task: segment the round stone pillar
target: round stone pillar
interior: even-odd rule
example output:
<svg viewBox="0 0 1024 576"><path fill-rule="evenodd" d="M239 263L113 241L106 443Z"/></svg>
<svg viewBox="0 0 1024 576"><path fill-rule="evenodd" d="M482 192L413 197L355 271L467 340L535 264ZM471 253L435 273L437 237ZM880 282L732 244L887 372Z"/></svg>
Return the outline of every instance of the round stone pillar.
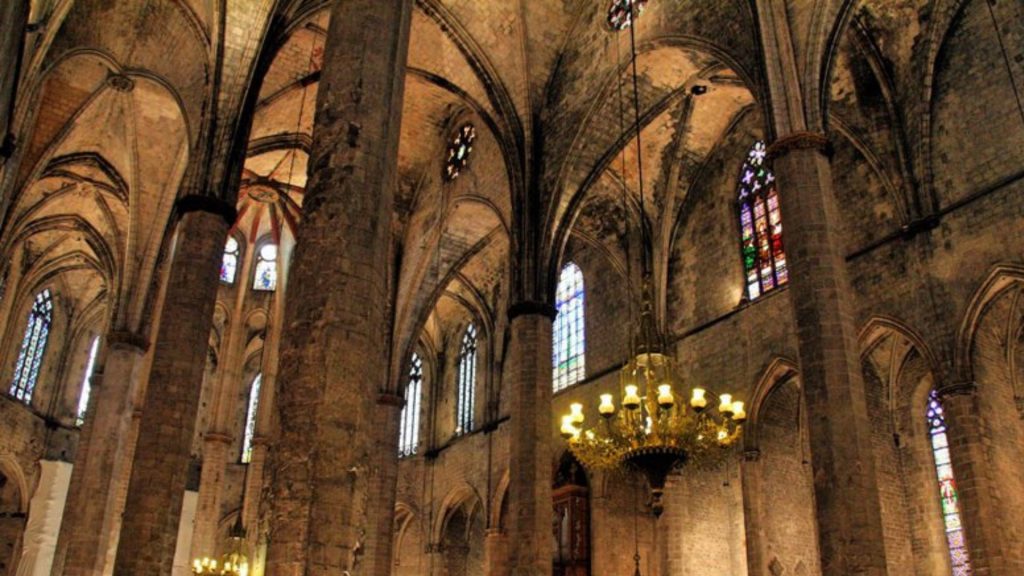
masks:
<svg viewBox="0 0 1024 576"><path fill-rule="evenodd" d="M510 332L511 336L506 364L508 368L505 385L508 392L510 418L509 423L510 463L508 537L511 576L550 576L552 572L553 545L552 528L553 511L552 488L552 441L554 434L552 407L552 373L551 368L552 324L557 312L551 305L537 302L520 302L509 309Z"/></svg>
<svg viewBox="0 0 1024 576"><path fill-rule="evenodd" d="M132 459L132 422L141 371L149 344L143 336L128 332L112 332L106 336L104 360L96 375L82 434L82 441L76 454L68 500L58 542L58 552L54 565L56 573L72 576L100 576L108 572L109 552L117 537L119 503L124 490L123 481Z"/></svg>
<svg viewBox="0 0 1024 576"><path fill-rule="evenodd" d="M192 442L214 306L219 284L219 268L227 231L235 216L234 208L212 197L186 196L178 201L179 222L160 323L154 345L152 366L146 387L114 572L120 576L169 575L173 566L182 502L187 483Z"/></svg>
<svg viewBox="0 0 1024 576"><path fill-rule="evenodd" d="M388 390L391 319L389 313L393 200L412 0L335 0L332 5L309 164L310 177L303 203L303 223L298 232L289 275L275 400L280 432L271 439L269 467L271 494L267 572L276 576L367 575L378 563L377 555L390 554L390 542L375 541L369 558L368 539L382 518L373 498L377 452L391 428L382 425L377 403L379 391Z"/></svg>
<svg viewBox="0 0 1024 576"><path fill-rule="evenodd" d="M837 225L841 221L836 211L827 140L823 134L801 132L782 137L769 147L786 221L787 258L790 270L789 290L796 325L802 387L807 409L822 571L824 576L883 575L887 573L886 554L868 416L858 352L856 325L853 318L853 294L839 246Z"/></svg>

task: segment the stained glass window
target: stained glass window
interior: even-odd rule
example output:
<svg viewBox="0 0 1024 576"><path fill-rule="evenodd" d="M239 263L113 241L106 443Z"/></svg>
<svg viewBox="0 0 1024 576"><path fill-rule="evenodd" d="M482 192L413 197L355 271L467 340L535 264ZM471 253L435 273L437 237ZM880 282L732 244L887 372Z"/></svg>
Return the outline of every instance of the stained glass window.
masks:
<svg viewBox="0 0 1024 576"><path fill-rule="evenodd" d="M937 473L945 532L948 545L953 576L968 576L972 573L969 556L961 521L958 494L950 457L947 430L943 409L936 392L932 390L928 402L927 417L929 434Z"/></svg>
<svg viewBox="0 0 1024 576"><path fill-rule="evenodd" d="M10 394L26 404L31 404L32 395L37 382L52 322L53 303L51 294L49 289L45 289L35 297L32 309L29 314L21 348L16 363L13 380L10 389Z"/></svg>
<svg viewBox="0 0 1024 576"><path fill-rule="evenodd" d="M76 416L76 425L81 427L84 423L91 392L91 380L99 347L99 337L94 337L90 349L77 409Z"/></svg>
<svg viewBox="0 0 1024 576"><path fill-rule="evenodd" d="M640 16L647 4L648 0L613 0L608 12L607 21L612 30L619 31L623 30L631 26L632 22L632 10L635 10L636 17Z"/></svg>
<svg viewBox="0 0 1024 576"><path fill-rule="evenodd" d="M742 168L738 190L738 206L741 229L742 255L748 299L753 300L788 281L788 271L782 237L782 222L779 197L773 173L766 165L766 146L762 140L753 145Z"/></svg>
<svg viewBox="0 0 1024 576"><path fill-rule="evenodd" d="M411 360L411 365L408 383L405 390L405 405L401 411L400 422L399 457L405 457L417 453L420 416L423 373L423 366L421 358L414 353Z"/></svg>
<svg viewBox="0 0 1024 576"><path fill-rule="evenodd" d="M557 316L553 328L553 387L555 391L561 390L585 378L585 342L584 287L582 271L575 263L569 262L562 270L556 293Z"/></svg>
<svg viewBox="0 0 1024 576"><path fill-rule="evenodd" d="M464 124L456 133L452 138L447 150L447 156L445 170L445 177L450 181L455 179L464 171L467 166L476 136L475 127L471 124Z"/></svg>
<svg viewBox="0 0 1024 576"><path fill-rule="evenodd" d="M255 377L250 388L243 437L241 457L241 463L250 463L252 455L253 441L255 435L260 392L262 379L262 372Z"/></svg>
<svg viewBox="0 0 1024 576"><path fill-rule="evenodd" d="M278 249L276 245L268 243L262 246L258 253L254 273L254 290L261 291L275 291L277 283L277 265Z"/></svg>
<svg viewBox="0 0 1024 576"><path fill-rule="evenodd" d="M234 237L228 237L225 246L222 258L222 264L220 274L220 280L225 283L232 284L235 282L239 256L239 245L237 241Z"/></svg>
<svg viewBox="0 0 1024 576"><path fill-rule="evenodd" d="M465 331L460 348L458 367L457 408L456 413L456 434L460 435L472 431L474 424L474 412L477 354L477 331L472 322Z"/></svg>

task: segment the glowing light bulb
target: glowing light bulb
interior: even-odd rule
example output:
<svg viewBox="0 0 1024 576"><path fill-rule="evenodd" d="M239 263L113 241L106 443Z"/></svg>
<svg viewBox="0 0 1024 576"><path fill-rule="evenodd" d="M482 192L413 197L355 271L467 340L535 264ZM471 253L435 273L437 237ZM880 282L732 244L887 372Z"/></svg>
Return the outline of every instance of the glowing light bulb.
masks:
<svg viewBox="0 0 1024 576"><path fill-rule="evenodd" d="M660 407L664 409L670 409L675 403L670 384L663 384L658 386L658 391L657 402Z"/></svg>
<svg viewBox="0 0 1024 576"><path fill-rule="evenodd" d="M606 417L606 418L612 416L616 412L612 394L601 394L600 397L601 402L598 409L601 416Z"/></svg>
<svg viewBox="0 0 1024 576"><path fill-rule="evenodd" d="M745 411L745 406L744 402L738 401L733 402L732 411L732 419L738 423L742 423L747 419L747 415Z"/></svg>
<svg viewBox="0 0 1024 576"><path fill-rule="evenodd" d="M638 387L635 385L627 385L625 388L625 394L623 398L623 406L630 410L637 410L640 406L641 400L638 394Z"/></svg>
<svg viewBox="0 0 1024 576"><path fill-rule="evenodd" d="M699 388L693 388L692 395L690 402L691 407L695 409L698 413L707 407L706 390Z"/></svg>
<svg viewBox="0 0 1024 576"><path fill-rule="evenodd" d="M572 403L570 406L570 412L571 420L573 425L577 426L583 423L585 419L583 412L583 405L580 403Z"/></svg>
<svg viewBox="0 0 1024 576"><path fill-rule="evenodd" d="M566 439L573 438L576 434L576 429L573 423L571 414L563 415L560 430L561 436Z"/></svg>
<svg viewBox="0 0 1024 576"><path fill-rule="evenodd" d="M720 400L720 404L718 409L720 413L724 416L728 418L732 415L732 396L729 394L723 394L719 396Z"/></svg>

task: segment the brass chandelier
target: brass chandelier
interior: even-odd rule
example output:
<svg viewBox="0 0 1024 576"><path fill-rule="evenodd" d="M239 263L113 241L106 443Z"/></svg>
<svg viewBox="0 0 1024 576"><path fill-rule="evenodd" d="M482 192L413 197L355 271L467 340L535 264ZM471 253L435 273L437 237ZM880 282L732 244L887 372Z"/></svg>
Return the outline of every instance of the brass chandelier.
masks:
<svg viewBox="0 0 1024 576"><path fill-rule="evenodd" d="M643 171L635 31L639 7L636 0L628 0L632 65L633 100L639 196L641 263L641 299L639 319L634 325L628 360L620 372L620 397L618 407L613 394L601 394L598 409L600 421L587 429L582 403L571 404L569 413L562 417L560 431L570 450L585 468L596 470L633 470L643 472L651 489L651 508L656 517L662 514L664 486L669 473L685 465L701 468L715 468L726 459L741 436L746 416L744 403L733 399L731 394L719 394L717 407L709 407L709 390L693 386L687 391L680 379L676 361L668 352L655 323L652 301L651 247L645 222ZM623 195L625 204L626 185L623 177ZM687 401L680 402L679 391ZM620 107L622 101L620 82Z"/></svg>

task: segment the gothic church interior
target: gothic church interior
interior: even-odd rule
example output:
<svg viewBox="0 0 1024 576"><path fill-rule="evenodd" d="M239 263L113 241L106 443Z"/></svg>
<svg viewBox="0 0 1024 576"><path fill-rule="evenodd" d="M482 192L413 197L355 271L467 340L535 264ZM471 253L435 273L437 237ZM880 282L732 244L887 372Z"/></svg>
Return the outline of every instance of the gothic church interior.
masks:
<svg viewBox="0 0 1024 576"><path fill-rule="evenodd" d="M4 0L0 13L0 576L45 575L673 576L1024 575L1024 4L1008 0Z"/></svg>

